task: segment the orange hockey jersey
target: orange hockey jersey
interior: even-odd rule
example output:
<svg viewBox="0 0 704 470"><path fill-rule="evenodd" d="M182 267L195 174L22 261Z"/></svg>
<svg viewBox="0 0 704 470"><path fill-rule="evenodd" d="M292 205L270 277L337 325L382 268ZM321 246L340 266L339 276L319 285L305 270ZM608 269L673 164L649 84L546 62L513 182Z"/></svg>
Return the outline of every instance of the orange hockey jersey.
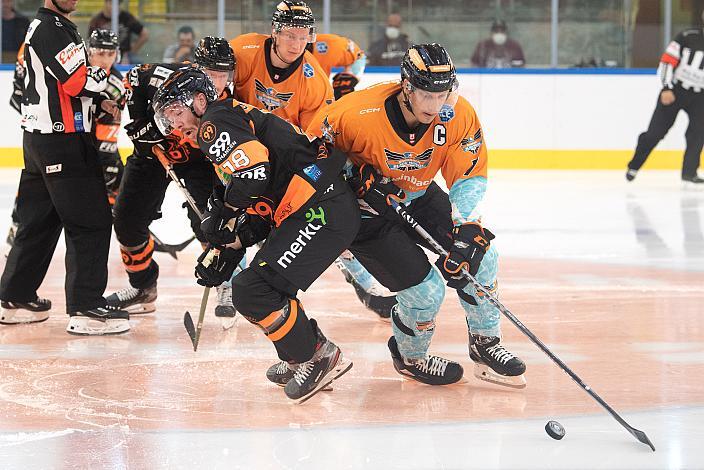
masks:
<svg viewBox="0 0 704 470"><path fill-rule="evenodd" d="M313 55L319 63L327 75L329 75L333 67L346 67L352 64L364 54L363 50L353 41L345 37L334 34L317 34L317 38L312 51Z"/></svg>
<svg viewBox="0 0 704 470"><path fill-rule="evenodd" d="M333 101L333 92L328 76L308 51L280 76L272 66L269 54L272 42L269 36L253 33L237 36L230 42L237 61L235 83L235 94L239 100L270 112L304 129L308 126L318 110Z"/></svg>
<svg viewBox="0 0 704 470"><path fill-rule="evenodd" d="M439 114L421 135L413 135L413 144L403 140L389 119L387 99L394 99L400 91L400 84L385 82L351 94L321 110L307 130L309 134L321 136L334 143L335 148L345 152L355 164L367 163L371 164L401 188L412 192L426 190L439 170L450 188L456 180L487 175L487 152L480 123L474 109L464 98L460 97L455 106L445 105Z"/></svg>

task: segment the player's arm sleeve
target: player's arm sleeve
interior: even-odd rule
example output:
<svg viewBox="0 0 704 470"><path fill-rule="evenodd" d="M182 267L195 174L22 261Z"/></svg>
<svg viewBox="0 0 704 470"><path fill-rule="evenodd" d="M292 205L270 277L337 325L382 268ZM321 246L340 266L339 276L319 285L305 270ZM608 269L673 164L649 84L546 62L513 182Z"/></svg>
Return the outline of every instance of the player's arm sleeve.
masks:
<svg viewBox="0 0 704 470"><path fill-rule="evenodd" d="M326 107L334 101L334 93L330 81L322 74L317 74L318 78L314 85L309 88L304 104L299 113L299 127L302 129L307 129L315 117L318 111Z"/></svg>
<svg viewBox="0 0 704 470"><path fill-rule="evenodd" d="M681 58L681 51L683 36L680 34L672 41L668 45L665 51L661 57L658 69L658 75L664 89L673 89L673 81L674 70L678 65Z"/></svg>
<svg viewBox="0 0 704 470"><path fill-rule="evenodd" d="M460 127L465 132L458 132L454 142L450 144L446 158L441 170L450 191L449 195L452 208L452 218L455 225L473 222L479 219L479 204L485 194L487 182L487 169L488 155L481 125L473 109L465 109L459 112L466 113L466 116L456 116L455 118L465 122Z"/></svg>
<svg viewBox="0 0 704 470"><path fill-rule="evenodd" d="M148 84L144 74L149 74L149 70L141 66L135 66L126 74L123 80L123 84L125 89L125 94L126 104L129 111L130 118L134 121L141 119L150 119L149 106L149 102L146 91Z"/></svg>
<svg viewBox="0 0 704 470"><path fill-rule="evenodd" d="M98 68L87 65L87 57L84 45L73 43L71 37L64 33L52 34L45 29L41 34L35 33L31 41L31 46L33 50L39 57L42 63L59 82L66 93L71 96L82 96L99 97L107 83L107 76L104 72L99 73Z"/></svg>
<svg viewBox="0 0 704 470"><path fill-rule="evenodd" d="M270 178L269 149L258 141L246 117L238 115L239 111L230 109L222 108L207 114L201 124L198 137L198 144L201 150L213 163L220 178L226 183L225 202L234 207L243 209L252 205L260 195L264 193Z"/></svg>

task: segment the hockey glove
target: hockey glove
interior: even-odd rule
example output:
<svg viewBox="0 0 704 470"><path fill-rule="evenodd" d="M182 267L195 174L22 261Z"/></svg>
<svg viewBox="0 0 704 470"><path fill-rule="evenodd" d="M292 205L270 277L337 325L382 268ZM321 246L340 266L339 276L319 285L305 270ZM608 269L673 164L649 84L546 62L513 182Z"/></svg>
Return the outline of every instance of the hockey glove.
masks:
<svg viewBox="0 0 704 470"><path fill-rule="evenodd" d="M224 192L224 186L218 185L208 199L206 211L204 212L200 227L207 241L216 246L224 246L231 243L234 243L237 237L237 227L240 222L244 223L244 218L246 214L241 210L236 210L226 206L223 200Z"/></svg>
<svg viewBox="0 0 704 470"><path fill-rule="evenodd" d="M335 100L339 100L343 96L354 91L355 86L359 83L359 79L352 74L345 72L341 72L336 74L333 78L332 84L334 95Z"/></svg>
<svg viewBox="0 0 704 470"><path fill-rule="evenodd" d="M169 134L159 143L152 145L152 152L166 169L173 164L179 164L189 161L192 147L189 143L180 139L178 135L174 134Z"/></svg>
<svg viewBox="0 0 704 470"><path fill-rule="evenodd" d="M239 217L236 232L241 244L244 249L266 239L271 229L271 224L264 218L256 214L244 213L243 216Z"/></svg>
<svg viewBox="0 0 704 470"><path fill-rule="evenodd" d="M124 126L129 138L135 143L148 144L154 144L162 142L164 140L164 136L159 131L151 119L144 118L142 119L135 120Z"/></svg>
<svg viewBox="0 0 704 470"><path fill-rule="evenodd" d="M209 246L199 257L195 270L195 274L198 284L207 287L215 287L221 285L222 283L230 280L236 268L245 254L245 249L241 249L237 250L229 248L219 249Z"/></svg>
<svg viewBox="0 0 704 470"><path fill-rule="evenodd" d="M488 229L484 228L478 223L469 223L454 227L452 233L453 243L441 266L441 271L444 277L449 281L448 285L455 288L460 288L467 284L465 281L462 286L458 287L457 282L452 282L462 280L461 271L465 267L473 277L479 270L480 265L483 258L490 245L490 241L496 237Z"/></svg>
<svg viewBox="0 0 704 470"><path fill-rule="evenodd" d="M391 180L381 175L375 168L368 164L363 164L359 167L353 167L353 173L351 177L348 177L347 181L351 188L355 193L358 199L362 199L374 212L383 217L393 220L398 220L398 215L391 206L390 200L393 199L399 202L404 200L406 196L404 191L396 186ZM361 204L361 210L369 212L370 211Z"/></svg>

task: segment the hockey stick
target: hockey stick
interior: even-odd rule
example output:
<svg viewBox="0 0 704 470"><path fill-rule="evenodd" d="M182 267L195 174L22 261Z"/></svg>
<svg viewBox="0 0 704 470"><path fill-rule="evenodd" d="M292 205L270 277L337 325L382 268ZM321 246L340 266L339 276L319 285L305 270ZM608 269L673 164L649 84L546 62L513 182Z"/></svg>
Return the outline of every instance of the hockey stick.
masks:
<svg viewBox="0 0 704 470"><path fill-rule="evenodd" d="M150 228L149 232L154 240L155 244L154 250L158 252L163 252L168 254L175 259L177 259L177 253L181 251L191 243L195 238L195 236L192 236L185 241L181 243L177 244L167 244L160 240L154 233Z"/></svg>
<svg viewBox="0 0 704 470"><path fill-rule="evenodd" d="M538 337L534 334L512 313L465 269L460 272L476 289L484 294L487 299L542 351L585 391L601 405L620 424L640 442L647 445L655 452L655 447L644 432L632 427L576 374L560 359L546 347ZM399 215L407 223L441 256L447 256L448 252L421 226L405 208L392 198L388 198L392 207Z"/></svg>
<svg viewBox="0 0 704 470"><path fill-rule="evenodd" d="M197 351L198 344L199 342L203 324L206 307L210 290L210 287L205 287L202 298L200 308L197 326L194 327L193 321L189 312L187 310L184 315L184 326L192 342L194 352Z"/></svg>

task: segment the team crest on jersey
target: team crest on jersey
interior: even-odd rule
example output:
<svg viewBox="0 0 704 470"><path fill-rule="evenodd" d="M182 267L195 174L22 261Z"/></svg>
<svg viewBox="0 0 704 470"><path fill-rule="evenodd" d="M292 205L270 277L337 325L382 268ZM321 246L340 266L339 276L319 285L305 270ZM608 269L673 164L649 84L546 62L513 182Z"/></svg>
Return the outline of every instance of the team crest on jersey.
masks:
<svg viewBox="0 0 704 470"><path fill-rule="evenodd" d="M304 63L302 68L304 76L307 78L312 78L314 75L314 69L312 65L308 63Z"/></svg>
<svg viewBox="0 0 704 470"><path fill-rule="evenodd" d="M466 152L470 152L473 154L477 154L482 144L482 133L480 128L474 135L473 137L468 137L461 140L462 149Z"/></svg>
<svg viewBox="0 0 704 470"><path fill-rule="evenodd" d="M280 108L283 109L287 106L289 102L294 95L294 92L280 93L276 91L273 87L267 87L257 79L255 79L255 96L264 106L267 111L273 111Z"/></svg>
<svg viewBox="0 0 704 470"><path fill-rule="evenodd" d="M327 142L334 145L336 136L340 134L340 132L336 132L333 128L329 121L327 115L322 122L321 127L321 137Z"/></svg>
<svg viewBox="0 0 704 470"><path fill-rule="evenodd" d="M217 132L215 125L211 121L207 121L201 125L200 130L200 137L204 142L208 143L212 143L215 139Z"/></svg>
<svg viewBox="0 0 704 470"><path fill-rule="evenodd" d="M441 122L445 123L448 122L453 119L455 114L454 111L453 107L448 104L444 104L441 108L438 114Z"/></svg>
<svg viewBox="0 0 704 470"><path fill-rule="evenodd" d="M406 152L400 153L394 152L385 148L384 150L387 160L387 164L390 170L405 171L411 171L425 169L429 164L434 148L432 147L419 154L412 152Z"/></svg>
<svg viewBox="0 0 704 470"><path fill-rule="evenodd" d="M316 48L317 52L322 54L327 53L328 49L328 47L327 43L323 42L317 42L316 44Z"/></svg>

